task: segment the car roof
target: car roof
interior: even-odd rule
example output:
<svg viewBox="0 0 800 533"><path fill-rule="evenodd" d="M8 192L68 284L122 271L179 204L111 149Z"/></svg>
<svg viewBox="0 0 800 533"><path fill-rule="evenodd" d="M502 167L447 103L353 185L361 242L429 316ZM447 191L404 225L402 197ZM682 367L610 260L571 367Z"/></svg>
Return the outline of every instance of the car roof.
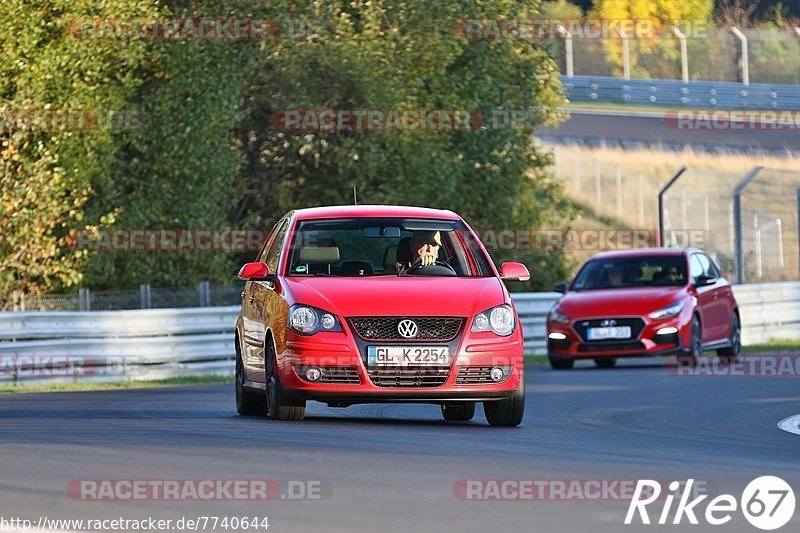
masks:
<svg viewBox="0 0 800 533"><path fill-rule="evenodd" d="M407 206L365 205L340 205L299 209L293 212L298 220L337 218L360 218L383 217L425 218L455 220L460 220L459 216L452 211L421 207Z"/></svg>
<svg viewBox="0 0 800 533"><path fill-rule="evenodd" d="M599 253L593 256L592 259L627 258L633 258L643 256L680 256L692 251L701 251L696 249L682 248L650 247L652 248L644 248L621 250L608 251Z"/></svg>

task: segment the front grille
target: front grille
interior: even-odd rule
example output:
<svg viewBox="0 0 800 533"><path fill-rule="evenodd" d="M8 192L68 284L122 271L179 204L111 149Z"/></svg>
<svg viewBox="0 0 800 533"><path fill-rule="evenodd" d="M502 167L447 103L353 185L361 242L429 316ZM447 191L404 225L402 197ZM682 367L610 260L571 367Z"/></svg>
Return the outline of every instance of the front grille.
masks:
<svg viewBox="0 0 800 533"><path fill-rule="evenodd" d="M619 327L628 326L631 328L631 339L638 339L642 332L645 326L644 321L640 318L604 318L600 319L577 320L573 327L583 342L595 344L604 343L608 343L609 340L593 340L591 341L587 340L587 329L606 326L602 322L614 321L613 326ZM612 342L617 343L620 341L610 340Z"/></svg>
<svg viewBox="0 0 800 533"><path fill-rule="evenodd" d="M463 322L462 318L408 318L415 322L418 328L418 334L412 338L405 338L400 335L397 328L400 321L406 317L374 317L372 318L353 318L349 320L358 336L367 341L384 341L388 340L397 341L448 341L454 339L458 333Z"/></svg>
<svg viewBox="0 0 800 533"><path fill-rule="evenodd" d="M373 384L379 387L409 387L420 388L437 387L443 385L446 381L450 372L450 367L405 367L403 368L373 368L368 370L368 374L369 378Z"/></svg>
<svg viewBox="0 0 800 533"><path fill-rule="evenodd" d="M581 344L578 348L578 352L589 352L612 351L644 350L644 345L640 342L614 342L613 343L605 342L601 344Z"/></svg>
<svg viewBox="0 0 800 533"><path fill-rule="evenodd" d="M493 367L489 366L466 366L460 368L456 380L456 385L481 384L489 384L502 383L508 380L511 374L513 367L509 366L500 367L504 369L504 378L497 382L491 380L490 372Z"/></svg>
<svg viewBox="0 0 800 533"><path fill-rule="evenodd" d="M321 366L317 367L321 372L321 376L319 380L313 383L344 384L360 384L360 379L358 372L358 368L354 366ZM298 375L304 380L307 381L305 377L305 371L311 367L299 365L295 367Z"/></svg>

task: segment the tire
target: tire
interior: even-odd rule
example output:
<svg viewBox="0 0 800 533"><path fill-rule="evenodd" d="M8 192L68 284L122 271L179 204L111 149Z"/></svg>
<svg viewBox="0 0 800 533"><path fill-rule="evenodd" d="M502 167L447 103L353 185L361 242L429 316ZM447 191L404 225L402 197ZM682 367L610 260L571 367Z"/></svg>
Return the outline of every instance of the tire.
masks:
<svg viewBox="0 0 800 533"><path fill-rule="evenodd" d="M731 345L730 347L717 350L717 354L721 363L726 364L730 364L737 361L738 357L741 353L741 330L740 321L738 316L735 312L731 321L731 335L730 339Z"/></svg>
<svg viewBox="0 0 800 533"><path fill-rule="evenodd" d="M525 402L525 388L524 381L522 381L518 390L511 397L500 400L483 402L484 412L487 420L491 426L510 427L518 426L523 421Z"/></svg>
<svg viewBox="0 0 800 533"><path fill-rule="evenodd" d="M690 342L689 351L683 353L678 356L678 365L685 367L696 367L698 364L699 358L702 354L702 330L699 318L695 315L692 319L690 335Z"/></svg>
<svg viewBox="0 0 800 533"><path fill-rule="evenodd" d="M616 365L617 360L614 358L594 358L595 365L599 368L607 369L612 368Z"/></svg>
<svg viewBox="0 0 800 533"><path fill-rule="evenodd" d="M445 420L452 421L469 421L474 417L476 406L476 402L461 402L457 403L442 404L441 409L442 415Z"/></svg>
<svg viewBox="0 0 800 533"><path fill-rule="evenodd" d="M573 368L574 364L574 359L568 358L555 358L550 356L548 357L550 365L553 370L568 370Z"/></svg>
<svg viewBox="0 0 800 533"><path fill-rule="evenodd" d="M304 400L297 400L288 397L280 384L280 379L277 371L277 363L274 347L270 341L267 346L266 355L266 362L265 366L267 370L266 399L266 413L267 417L273 420L288 421L302 421L305 415L306 403Z"/></svg>
<svg viewBox="0 0 800 533"><path fill-rule="evenodd" d="M265 396L248 391L244 387L245 378L243 365L238 344L238 339L236 339L236 366L235 389L235 404L238 415L248 416L263 415L265 407Z"/></svg>

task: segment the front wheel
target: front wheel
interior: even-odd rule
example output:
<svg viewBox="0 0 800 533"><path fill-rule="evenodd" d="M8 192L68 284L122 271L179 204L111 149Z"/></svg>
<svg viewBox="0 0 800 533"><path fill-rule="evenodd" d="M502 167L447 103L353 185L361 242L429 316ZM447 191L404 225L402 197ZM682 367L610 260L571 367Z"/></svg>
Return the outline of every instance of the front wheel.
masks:
<svg viewBox="0 0 800 533"><path fill-rule="evenodd" d="M461 402L457 403L441 404L441 411L444 419L450 421L469 421L474 417L476 406L475 402Z"/></svg>
<svg viewBox="0 0 800 533"><path fill-rule="evenodd" d="M698 317L695 315L692 319L691 326L689 351L678 356L678 365L684 367L696 367L702 354L702 331L700 322Z"/></svg>
<svg viewBox="0 0 800 533"><path fill-rule="evenodd" d="M305 415L306 401L293 399L287 396L280 383L274 348L270 342L267 349L266 360L267 376L266 395L267 399L266 403L267 417L273 420L290 421L302 421Z"/></svg>
<svg viewBox="0 0 800 533"><path fill-rule="evenodd" d="M525 399L525 393L524 378L523 376L520 386L513 396L501 400L489 401L483 402L485 416L491 426L497 426L514 427L519 425L522 421L524 415Z"/></svg>
<svg viewBox="0 0 800 533"><path fill-rule="evenodd" d="M574 364L574 359L568 358L555 358L550 356L548 357L550 365L553 370L568 370L573 368Z"/></svg>
<svg viewBox="0 0 800 533"><path fill-rule="evenodd" d="M731 323L730 347L717 350L717 354L721 363L725 364L729 364L737 361L738 357L741 353L741 330L740 321L738 315L734 313Z"/></svg>

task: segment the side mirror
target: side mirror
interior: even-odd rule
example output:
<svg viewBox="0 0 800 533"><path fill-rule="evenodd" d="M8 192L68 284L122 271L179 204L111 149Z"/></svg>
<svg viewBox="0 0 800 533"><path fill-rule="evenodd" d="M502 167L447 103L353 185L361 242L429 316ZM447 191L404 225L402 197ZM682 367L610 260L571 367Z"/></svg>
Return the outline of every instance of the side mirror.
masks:
<svg viewBox="0 0 800 533"><path fill-rule="evenodd" d="M568 286L567 282L563 281L561 281L554 284L553 289L554 292L561 293L563 294L567 292Z"/></svg>
<svg viewBox="0 0 800 533"><path fill-rule="evenodd" d="M530 279L530 274L527 268L524 264L516 262L504 262L501 266L501 278L510 280L527 281Z"/></svg>
<svg viewBox="0 0 800 533"><path fill-rule="evenodd" d="M694 285L697 287L701 287L716 284L717 279L713 277L701 275L696 278Z"/></svg>
<svg viewBox="0 0 800 533"><path fill-rule="evenodd" d="M268 279L269 273L268 268L266 264L262 262L251 262L246 264L239 270L238 276L240 280L249 281L256 281Z"/></svg>

